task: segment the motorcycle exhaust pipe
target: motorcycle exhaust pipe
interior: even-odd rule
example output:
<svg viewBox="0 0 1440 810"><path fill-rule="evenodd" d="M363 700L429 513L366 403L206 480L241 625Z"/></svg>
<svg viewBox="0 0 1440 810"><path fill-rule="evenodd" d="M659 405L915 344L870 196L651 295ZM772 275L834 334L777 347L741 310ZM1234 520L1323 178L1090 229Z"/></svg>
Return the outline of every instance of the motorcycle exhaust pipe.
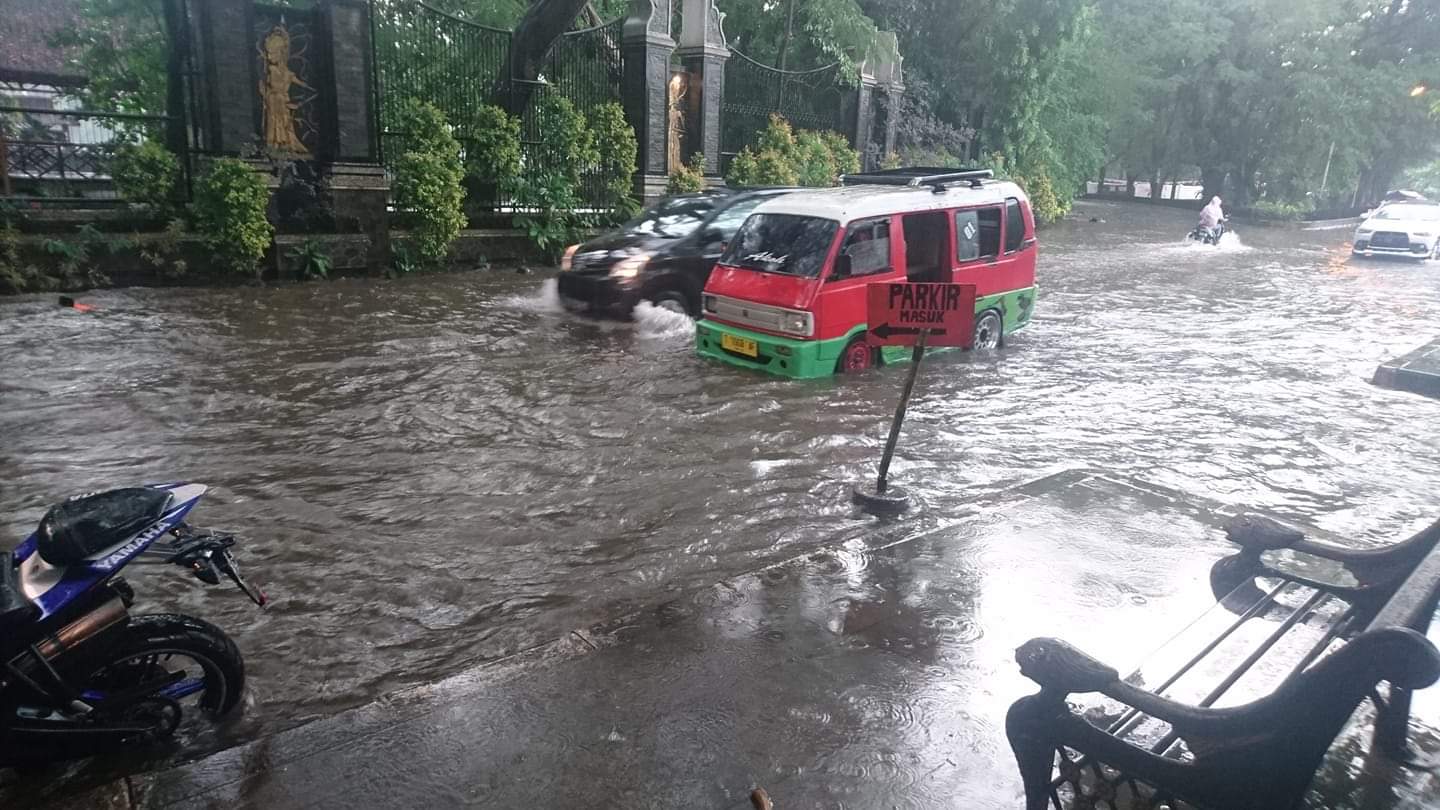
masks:
<svg viewBox="0 0 1440 810"><path fill-rule="evenodd" d="M93 610L41 640L35 645L41 657L47 661L53 660L106 630L125 620L127 613L123 600L118 595Z"/></svg>

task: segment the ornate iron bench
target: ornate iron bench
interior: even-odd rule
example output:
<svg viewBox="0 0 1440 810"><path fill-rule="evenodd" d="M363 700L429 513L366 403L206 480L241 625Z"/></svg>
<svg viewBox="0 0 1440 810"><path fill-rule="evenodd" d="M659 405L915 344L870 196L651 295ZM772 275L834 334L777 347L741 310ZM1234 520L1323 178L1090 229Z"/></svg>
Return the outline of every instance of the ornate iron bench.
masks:
<svg viewBox="0 0 1440 810"><path fill-rule="evenodd" d="M1227 523L1226 533L1242 550L1215 563L1210 580L1219 603L1128 678L1062 641L1038 637L1021 646L1015 654L1023 674L1041 685L1040 692L1012 704L1005 727L1024 782L1027 808L1203 808L1207 810L1282 810L1298 805L1328 749L1363 699L1376 701L1374 746L1396 760L1406 758L1411 692L1440 680L1440 651L1424 636L1440 596L1440 521L1404 541L1374 550L1352 550L1310 539L1297 530L1265 517L1243 514ZM1083 695L1092 703L1086 709L1070 705L1070 697ZM1382 681L1390 684L1386 698L1377 689Z"/></svg>

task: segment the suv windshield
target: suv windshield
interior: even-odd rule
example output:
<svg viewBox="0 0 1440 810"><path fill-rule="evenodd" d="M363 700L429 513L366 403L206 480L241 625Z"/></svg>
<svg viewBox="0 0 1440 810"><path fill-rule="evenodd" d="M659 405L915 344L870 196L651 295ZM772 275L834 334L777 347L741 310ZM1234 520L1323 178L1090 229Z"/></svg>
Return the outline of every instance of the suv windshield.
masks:
<svg viewBox="0 0 1440 810"><path fill-rule="evenodd" d="M720 261L726 265L766 272L814 278L819 275L838 226L834 220L787 214L755 214L746 220Z"/></svg>
<svg viewBox="0 0 1440 810"><path fill-rule="evenodd" d="M1440 205L1406 204L1391 204L1386 206L1374 215L1376 219L1391 220L1440 220Z"/></svg>
<svg viewBox="0 0 1440 810"><path fill-rule="evenodd" d="M632 233L674 238L684 237L696 229L712 211L717 203L713 197L691 197L665 200L648 209L638 218L627 224L625 230Z"/></svg>

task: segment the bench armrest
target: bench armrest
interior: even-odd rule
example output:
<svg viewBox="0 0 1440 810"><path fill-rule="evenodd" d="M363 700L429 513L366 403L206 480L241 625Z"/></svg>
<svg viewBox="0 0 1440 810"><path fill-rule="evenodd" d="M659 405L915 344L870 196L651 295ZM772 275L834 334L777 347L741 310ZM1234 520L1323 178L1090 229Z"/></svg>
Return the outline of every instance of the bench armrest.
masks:
<svg viewBox="0 0 1440 810"><path fill-rule="evenodd" d="M1224 524L1224 531L1228 540L1247 549L1257 552L1291 548L1306 538L1304 532L1270 517L1254 513L1242 513L1231 518Z"/></svg>
<svg viewBox="0 0 1440 810"><path fill-rule="evenodd" d="M1114 670L1059 639L1037 638L1023 644L1015 654L1023 674L1040 684L1042 693L1057 696L1080 693L1101 693L1171 725L1180 736L1237 737L1268 731L1291 721L1285 718L1323 706L1346 705L1340 723L1380 680L1407 689L1425 688L1440 679L1440 653L1426 637L1408 628L1390 627L1367 631L1304 672L1286 681L1277 691L1252 703L1217 709L1181 703L1124 682Z"/></svg>
<svg viewBox="0 0 1440 810"><path fill-rule="evenodd" d="M1258 558L1262 552L1286 549L1331 561L1353 568L1355 573L1363 578L1388 577L1394 574L1396 569L1411 569L1440 544L1440 520L1404 540L1378 547L1349 547L1308 539L1303 531L1270 517L1254 513L1242 513L1227 520L1224 530L1228 539L1246 550L1241 553Z"/></svg>

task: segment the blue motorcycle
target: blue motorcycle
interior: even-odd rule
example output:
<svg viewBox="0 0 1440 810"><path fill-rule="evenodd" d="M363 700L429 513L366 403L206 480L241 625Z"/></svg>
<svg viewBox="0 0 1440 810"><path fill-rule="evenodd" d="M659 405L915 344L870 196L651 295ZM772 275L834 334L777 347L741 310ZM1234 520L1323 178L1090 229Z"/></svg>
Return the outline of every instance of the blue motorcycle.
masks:
<svg viewBox="0 0 1440 810"><path fill-rule="evenodd" d="M10 563L0 566L0 767L94 755L115 747L168 739L178 727L188 702L215 719L231 711L241 699L245 679L243 659L234 642L214 625L179 614L129 615L136 593L119 574L128 564L146 562L178 565L210 585L227 577L260 607L267 598L241 576L233 557L234 535L194 529L183 520L207 490L199 484L168 484L114 490L72 498L49 509L32 535L13 552Z"/></svg>

